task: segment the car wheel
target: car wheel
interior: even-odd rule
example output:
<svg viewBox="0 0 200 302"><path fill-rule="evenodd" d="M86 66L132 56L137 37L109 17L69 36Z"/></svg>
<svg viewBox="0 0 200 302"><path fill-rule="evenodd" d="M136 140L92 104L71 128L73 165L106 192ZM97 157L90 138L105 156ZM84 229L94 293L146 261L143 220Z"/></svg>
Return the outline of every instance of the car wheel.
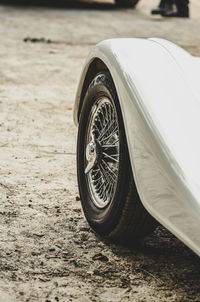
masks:
<svg viewBox="0 0 200 302"><path fill-rule="evenodd" d="M94 77L87 90L80 115L77 146L77 167L78 183L83 210L87 220L94 231L103 236L111 239L116 242L130 244L137 238L143 237L153 231L156 225L155 221L145 209L140 201L133 178L122 117L116 90L110 74L107 72L101 72Z"/></svg>
<svg viewBox="0 0 200 302"><path fill-rule="evenodd" d="M116 5L120 7L135 7L139 1L140 0L115 0Z"/></svg>

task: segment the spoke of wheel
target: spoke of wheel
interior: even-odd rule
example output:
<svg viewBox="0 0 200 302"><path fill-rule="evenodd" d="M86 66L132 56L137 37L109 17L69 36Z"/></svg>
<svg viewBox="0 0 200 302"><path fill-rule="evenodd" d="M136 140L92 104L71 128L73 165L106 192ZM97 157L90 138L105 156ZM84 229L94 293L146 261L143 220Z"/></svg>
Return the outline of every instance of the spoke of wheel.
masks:
<svg viewBox="0 0 200 302"><path fill-rule="evenodd" d="M104 152L102 154L108 158L109 158L113 161L119 163L119 160L116 159L109 155Z"/></svg>
<svg viewBox="0 0 200 302"><path fill-rule="evenodd" d="M99 129L95 123L94 125L95 128L98 132L100 136L101 133Z"/></svg>
<svg viewBox="0 0 200 302"><path fill-rule="evenodd" d="M118 170L118 168L114 166L111 167L116 170L117 172Z"/></svg>
<svg viewBox="0 0 200 302"><path fill-rule="evenodd" d="M106 172L104 167L104 170L106 174L106 176L107 174L109 179L108 183L112 183L115 184L117 177L113 171L111 170L110 169L110 174L107 170ZM103 160L104 164L106 164L106 165L109 169L109 165L108 167L105 161L104 162Z"/></svg>
<svg viewBox="0 0 200 302"><path fill-rule="evenodd" d="M93 175L98 177L98 175L100 172L99 168L95 168L97 169L92 169L92 173Z"/></svg>
<svg viewBox="0 0 200 302"><path fill-rule="evenodd" d="M99 138L100 141L102 137L103 136L107 133L110 128L115 122L116 121L112 121L107 129L106 128L108 124L106 126L104 129L104 130L101 134Z"/></svg>
<svg viewBox="0 0 200 302"><path fill-rule="evenodd" d="M110 182L109 187L107 191L107 194L109 197L112 196L112 193L114 185L115 184L111 183Z"/></svg>
<svg viewBox="0 0 200 302"><path fill-rule="evenodd" d="M106 127L109 122L109 119L107 119L106 114L106 110L105 107L102 113L104 122L104 129Z"/></svg>
<svg viewBox="0 0 200 302"><path fill-rule="evenodd" d="M104 182L100 185L101 186L97 188L97 192L98 191L104 186Z"/></svg>
<svg viewBox="0 0 200 302"><path fill-rule="evenodd" d="M98 179L94 179L93 181L94 183L99 181L99 180L103 178L102 174Z"/></svg>
<svg viewBox="0 0 200 302"><path fill-rule="evenodd" d="M112 143L114 144L119 142L119 137ZM119 146L119 145L120 144L116 145ZM118 131L117 130L117 132L118 132Z"/></svg>
<svg viewBox="0 0 200 302"><path fill-rule="evenodd" d="M112 132L106 137L101 140L101 142L102 144L105 140L107 144L112 136L113 138L114 135L118 135L118 127L116 126Z"/></svg>
<svg viewBox="0 0 200 302"><path fill-rule="evenodd" d="M108 181L104 188L103 196L102 197L105 202L107 198L107 188L109 185Z"/></svg>
<svg viewBox="0 0 200 302"><path fill-rule="evenodd" d="M109 145L110 144L105 143L107 144L100 146L105 149L116 147L116 148L119 147L119 144L115 144L119 142L119 138L117 138L113 143Z"/></svg>
<svg viewBox="0 0 200 302"><path fill-rule="evenodd" d="M100 146L103 147L104 149L115 148L116 148L120 145L116 144L118 145L111 144L109 145L104 145Z"/></svg>
<svg viewBox="0 0 200 302"><path fill-rule="evenodd" d="M102 110L99 114L99 118L101 121L102 127L103 125L102 131L105 127L105 118L103 113Z"/></svg>
<svg viewBox="0 0 200 302"><path fill-rule="evenodd" d="M100 139L104 134L106 128L109 124L109 121L101 128L100 133L98 138L100 141Z"/></svg>
<svg viewBox="0 0 200 302"><path fill-rule="evenodd" d="M107 173L105 170L105 169L102 164L99 164L101 171L104 176L104 177L108 183L110 180L109 178L108 180Z"/></svg>
<svg viewBox="0 0 200 302"><path fill-rule="evenodd" d="M114 171L113 172L109 165L105 160L102 160L107 167L110 172L110 174L111 172L113 176L117 178L117 176ZM116 179L113 179L114 182ZM112 177L111 174L110 176Z"/></svg>
<svg viewBox="0 0 200 302"><path fill-rule="evenodd" d="M99 115L97 117L97 121L98 121L101 127L101 131L105 130L104 129L104 125L103 125Z"/></svg>
<svg viewBox="0 0 200 302"><path fill-rule="evenodd" d="M119 153L115 153L117 154L110 154L110 156L117 157L119 157Z"/></svg>

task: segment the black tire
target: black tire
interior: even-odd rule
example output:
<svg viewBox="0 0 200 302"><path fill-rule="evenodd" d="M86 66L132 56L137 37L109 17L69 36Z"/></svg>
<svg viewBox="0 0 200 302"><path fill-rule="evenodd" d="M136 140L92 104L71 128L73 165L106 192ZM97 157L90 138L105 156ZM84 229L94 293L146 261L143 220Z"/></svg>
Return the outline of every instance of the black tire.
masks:
<svg viewBox="0 0 200 302"><path fill-rule="evenodd" d="M115 0L116 5L120 7L132 7L132 8L136 6L139 1L140 0Z"/></svg>
<svg viewBox="0 0 200 302"><path fill-rule="evenodd" d="M77 146L77 168L78 182L81 200L84 213L88 222L94 231L100 235L119 243L128 244L133 244L133 240L143 237L153 231L156 226L156 222L144 208L139 198L133 178L122 117L118 99L115 87L109 72L101 72L95 76L87 90L80 116ZM93 152L94 147L93 143L88 144L88 137L96 136L100 135L95 138L96 149L95 153L97 157L96 162L90 172L85 173L85 169L89 162L86 158L86 150L88 147L89 152ZM93 122L95 127L104 125L103 132L103 136L91 128ZM117 155L118 162L113 162L106 156L114 158L114 151ZM103 144L111 147L106 147L106 153L102 151L104 150ZM117 176L109 179L108 175ZM108 120L104 117L109 113ZM100 140L104 140L100 147ZM117 127L112 124L116 122ZM108 190L108 185L112 188ZM93 161L93 153L91 157ZM103 186L103 190L99 188ZM103 203L105 200L105 207ZM104 136L107 136L105 140Z"/></svg>

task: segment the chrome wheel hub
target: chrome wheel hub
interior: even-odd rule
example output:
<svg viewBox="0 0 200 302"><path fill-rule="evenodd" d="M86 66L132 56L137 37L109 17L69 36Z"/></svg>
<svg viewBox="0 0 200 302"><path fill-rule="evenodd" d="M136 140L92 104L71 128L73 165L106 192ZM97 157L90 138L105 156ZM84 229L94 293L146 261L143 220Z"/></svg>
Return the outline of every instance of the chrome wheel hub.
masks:
<svg viewBox="0 0 200 302"><path fill-rule="evenodd" d="M89 142L86 148L86 158L88 162L87 166L85 170L86 175L94 166L96 162L97 158L96 144L95 141L92 140L90 143Z"/></svg>
<svg viewBox="0 0 200 302"><path fill-rule="evenodd" d="M98 100L92 108L89 119L87 130L85 149L85 171L88 187L94 203L98 208L104 208L112 201L116 188L118 178L119 158L119 128L116 110L114 104L107 98L103 97Z"/></svg>

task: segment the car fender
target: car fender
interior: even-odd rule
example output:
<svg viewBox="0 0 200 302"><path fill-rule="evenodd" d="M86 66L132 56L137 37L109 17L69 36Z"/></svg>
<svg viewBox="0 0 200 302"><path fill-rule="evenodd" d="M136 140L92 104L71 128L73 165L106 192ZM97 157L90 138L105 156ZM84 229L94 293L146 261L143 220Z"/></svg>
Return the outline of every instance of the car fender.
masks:
<svg viewBox="0 0 200 302"><path fill-rule="evenodd" d="M84 66L77 92L74 110L74 121L77 126L86 87L86 79L91 70L90 68L95 60L99 60L109 71L113 79L117 92L122 113L134 178L141 201L150 214L166 227L200 256L200 187L199 183L200 177L200 142L199 138L200 120L200 95L198 82L196 78L200 76L200 60L196 58L170 42L159 39L114 39L104 41L96 45L89 55Z"/></svg>

